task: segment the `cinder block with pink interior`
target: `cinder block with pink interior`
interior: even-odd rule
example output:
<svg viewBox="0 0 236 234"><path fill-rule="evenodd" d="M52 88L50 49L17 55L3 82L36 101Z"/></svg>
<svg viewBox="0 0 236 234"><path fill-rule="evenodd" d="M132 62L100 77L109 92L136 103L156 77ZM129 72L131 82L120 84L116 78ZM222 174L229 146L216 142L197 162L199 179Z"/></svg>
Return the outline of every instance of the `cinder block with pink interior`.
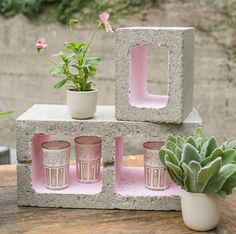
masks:
<svg viewBox="0 0 236 234"><path fill-rule="evenodd" d="M179 197L180 189L175 184L171 183L168 189L161 191L153 191L145 187L144 171L144 167L139 167L125 166L123 162L124 157L123 148L124 144L123 140L125 136L142 136L145 138L153 138L163 141L169 133L189 135L201 124L201 120L195 108L182 125L170 124L165 124L146 122L120 121L115 118L115 106L98 106L96 118L87 120L76 120L71 118L65 106L59 105L35 105L17 119L17 158L18 160L17 173L18 205L23 206L56 207L75 208L120 209L151 210L180 210L180 201ZM69 169L69 176L70 182L67 188L60 190L50 190L45 186L44 177L42 143L51 139L64 140L70 142L71 146L70 152L71 158ZM101 179L95 183L83 183L79 182L76 176L76 167L73 155L75 150L73 145L74 139L79 136L96 136L101 138L102 144Z"/></svg>
<svg viewBox="0 0 236 234"><path fill-rule="evenodd" d="M170 27L165 28L153 27L131 27L127 28L119 28L116 32L116 117L118 120L139 121L146 121L166 123L183 123L186 118L193 109L193 84L194 62L194 28L188 27ZM149 47L165 47L168 51L168 89L166 96L150 94L147 90L147 52Z"/></svg>

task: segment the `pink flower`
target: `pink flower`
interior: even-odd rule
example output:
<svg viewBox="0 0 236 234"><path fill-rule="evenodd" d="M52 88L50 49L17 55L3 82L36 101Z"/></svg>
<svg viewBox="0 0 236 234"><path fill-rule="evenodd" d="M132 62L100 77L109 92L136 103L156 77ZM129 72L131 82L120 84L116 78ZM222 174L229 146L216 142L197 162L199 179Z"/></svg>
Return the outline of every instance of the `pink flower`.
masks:
<svg viewBox="0 0 236 234"><path fill-rule="evenodd" d="M108 20L109 18L109 13L105 12L104 12L100 14L99 17L99 18L102 22L105 28L106 32L113 32L113 31L110 25Z"/></svg>
<svg viewBox="0 0 236 234"><path fill-rule="evenodd" d="M46 48L48 45L46 42L47 41L43 38L41 38L37 40L35 44L36 48L39 50Z"/></svg>

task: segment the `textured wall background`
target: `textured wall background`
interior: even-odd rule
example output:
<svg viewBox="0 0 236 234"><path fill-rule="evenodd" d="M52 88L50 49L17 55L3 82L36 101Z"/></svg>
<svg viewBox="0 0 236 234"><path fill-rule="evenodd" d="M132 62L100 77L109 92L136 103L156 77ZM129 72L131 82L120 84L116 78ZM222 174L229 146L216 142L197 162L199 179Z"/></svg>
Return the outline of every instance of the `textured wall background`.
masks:
<svg viewBox="0 0 236 234"><path fill-rule="evenodd" d="M233 59L231 46L235 41L235 37L231 29L226 27L220 30L216 27L224 25L225 21L218 10L202 1L191 1L191 3L173 3L162 3L159 8L145 9L141 13L121 19L119 23L113 24L113 28L125 26L195 26L195 73L194 102L204 121L204 128L208 134L214 134L221 141L231 138L236 138L236 65ZM49 43L48 54L56 53L62 49L63 42L69 39L69 31L67 27L56 24L47 24L31 22L22 16L6 19L0 18L0 102L0 110L14 109L15 113L8 119L1 120L1 127L5 128L0 134L0 143L13 147L15 143L15 118L35 103L52 103L61 104L65 103L65 90L53 90L52 86L57 79L48 74L50 65L37 56L34 46L35 40L39 37L45 37ZM114 105L115 91L115 59L114 51L115 45L114 34L100 32L96 35L96 40L91 50L92 54L101 56L103 60L96 77L95 82L99 91L99 104L106 105ZM149 87L152 92L166 93L166 77L165 50L151 50L149 58ZM88 39L88 34L92 28L82 26L76 32L80 40ZM219 10L222 1L218 1Z"/></svg>

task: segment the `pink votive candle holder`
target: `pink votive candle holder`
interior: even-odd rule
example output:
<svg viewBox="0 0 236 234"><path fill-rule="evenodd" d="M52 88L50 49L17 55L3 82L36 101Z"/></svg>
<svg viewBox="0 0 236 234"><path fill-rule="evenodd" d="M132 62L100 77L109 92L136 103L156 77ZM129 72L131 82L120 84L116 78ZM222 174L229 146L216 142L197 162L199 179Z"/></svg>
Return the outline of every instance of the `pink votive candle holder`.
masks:
<svg viewBox="0 0 236 234"><path fill-rule="evenodd" d="M75 148L76 166L77 178L79 182L86 183L94 183L99 181L101 176L100 175L101 155L101 151L102 143L101 138L94 136L83 136L75 138Z"/></svg>
<svg viewBox="0 0 236 234"><path fill-rule="evenodd" d="M148 141L150 142L146 142L143 144L144 150L144 171L145 183L145 187L152 190L164 190L168 188L169 186L169 178L166 170L163 166L160 160L159 156L159 152L160 148L164 145L164 142L154 141Z"/></svg>
<svg viewBox="0 0 236 234"><path fill-rule="evenodd" d="M70 154L70 143L66 141L48 141L46 142L45 142L41 145L43 154L44 175L45 183L46 188L54 190L64 189L68 187L69 185L69 176Z"/></svg>

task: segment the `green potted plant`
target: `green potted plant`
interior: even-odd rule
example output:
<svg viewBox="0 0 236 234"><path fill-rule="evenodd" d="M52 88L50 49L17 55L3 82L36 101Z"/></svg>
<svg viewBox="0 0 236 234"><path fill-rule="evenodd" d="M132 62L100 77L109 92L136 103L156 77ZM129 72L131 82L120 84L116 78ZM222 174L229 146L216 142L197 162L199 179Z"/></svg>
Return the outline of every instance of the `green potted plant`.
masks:
<svg viewBox="0 0 236 234"><path fill-rule="evenodd" d="M208 138L199 127L193 135L188 137L168 135L165 144L162 148L159 153L161 161L166 168L169 175L173 182L182 187L181 194L181 204L183 220L186 225L191 229L198 231L206 231L215 228L219 222L220 212L220 197L224 198L226 195L231 194L234 187L236 187L236 141L227 141L222 146L218 146L215 137Z"/></svg>
<svg viewBox="0 0 236 234"><path fill-rule="evenodd" d="M50 71L51 74L61 77L60 81L55 84L54 87L55 89L59 89L65 85L69 84L67 91L67 102L68 110L72 118L81 119L87 119L93 117L96 111L97 101L97 89L93 87L94 83L89 79L95 76L97 70L96 66L102 62L100 57L88 57L88 51L93 41L96 34L100 28L104 29L108 32L113 32L108 20L110 15L106 12L104 12L98 16L100 20L95 31L92 36L88 43L81 42L77 43L72 32L72 40L64 43L65 48L68 52L61 52L55 56L59 58L60 62L56 62L55 59L49 58L45 56L41 53L48 45L45 39L41 38L36 41L35 45L39 54L41 55L54 65L53 66ZM77 20L70 20L70 30L73 31L73 27L77 22Z"/></svg>

